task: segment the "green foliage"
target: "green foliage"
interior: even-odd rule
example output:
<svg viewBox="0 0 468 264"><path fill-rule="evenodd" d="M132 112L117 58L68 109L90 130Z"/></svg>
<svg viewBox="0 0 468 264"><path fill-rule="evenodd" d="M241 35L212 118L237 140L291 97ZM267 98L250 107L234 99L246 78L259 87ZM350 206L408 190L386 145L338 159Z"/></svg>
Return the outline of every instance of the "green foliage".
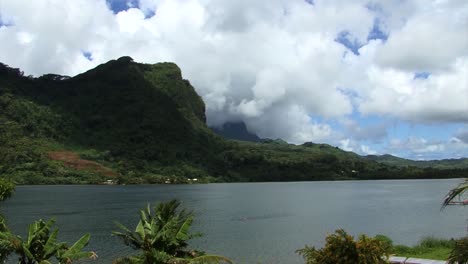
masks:
<svg viewBox="0 0 468 264"><path fill-rule="evenodd" d="M188 81L183 79L180 69L174 63L142 64L136 63L128 56L104 64L72 78L50 74L38 78L24 77L20 70L0 64L0 175L19 184L68 184L101 183L107 180L106 176L74 168L61 162L49 160L48 151L70 151L80 154L82 158L97 162L119 173L119 183L165 183L189 183L188 179L197 178L198 182L271 181L294 181L372 179L410 179L468 177L468 168L444 165L443 170L410 166L399 166L387 165L329 145L307 142L300 146L289 144L281 140L267 140L262 143L250 143L224 140L210 131L205 124L205 104Z"/></svg>
<svg viewBox="0 0 468 264"><path fill-rule="evenodd" d="M3 200L10 198L13 193L15 188L14 184L10 182L3 179L0 179L0 201L5 201ZM11 249L8 243L4 243L4 241L0 240L0 263L4 263ZM1 234L8 231L8 228L6 224L6 221L1 213L0 214L0 234Z"/></svg>
<svg viewBox="0 0 468 264"><path fill-rule="evenodd" d="M419 161L404 159L387 154L379 156L375 155L369 155L364 158L376 161L387 165L401 167L412 167L425 168L448 169L468 169L468 158L452 159L435 160Z"/></svg>
<svg viewBox="0 0 468 264"><path fill-rule="evenodd" d="M187 241L199 235L190 233L189 230L193 221L193 214L185 210L178 210L180 203L176 199L166 203L161 203L154 207L152 212L149 204L146 209L140 211L140 219L134 231L118 223L117 226L124 232L113 232L114 235L122 239L125 245L132 247L133 249L141 251L139 255L117 259L114 263L138 263L151 264L182 263L232 263L229 259L223 257L217 256L206 255L202 252L187 249L188 244Z"/></svg>
<svg viewBox="0 0 468 264"><path fill-rule="evenodd" d="M22 238L13 234L8 229L0 233L0 249L2 259L5 260L8 255L13 254L17 255L18 257L19 264L34 264L32 263L45 264L50 263L51 259L53 258L57 259L59 263L72 263L73 261L85 258L95 258L96 256L94 252L83 251L84 247L87 245L90 238L90 234L86 234L71 246L68 246L67 243L61 242L57 242L58 229L51 230L56 221L53 219L46 222L42 220L36 221L33 224L29 225L28 235L26 239L22 239Z"/></svg>
<svg viewBox="0 0 468 264"><path fill-rule="evenodd" d="M455 241L455 244L452 251L451 250L450 255L448 259L448 263L451 264L468 264L468 237L465 237Z"/></svg>
<svg viewBox="0 0 468 264"><path fill-rule="evenodd" d="M381 242L382 247L384 250L384 251L389 253L393 252L394 249L393 242L390 238L384 235L380 234L379 234L374 237L374 238L379 241Z"/></svg>
<svg viewBox="0 0 468 264"><path fill-rule="evenodd" d="M449 248L453 247L454 243L452 240L443 239L432 237L425 237L420 241L419 246L427 248L433 248L442 247Z"/></svg>
<svg viewBox="0 0 468 264"><path fill-rule="evenodd" d="M389 252L385 250L385 245L378 239L360 235L357 241L343 230L341 229L335 231L335 233L328 236L327 235L325 247L321 249L317 249L314 247L305 246L305 248L295 251L302 256L303 256L307 264L369 264L388 263L387 260Z"/></svg>
<svg viewBox="0 0 468 264"><path fill-rule="evenodd" d="M15 187L13 183L9 181L3 180L5 179L0 179L0 201L2 201L10 197L14 192Z"/></svg>
<svg viewBox="0 0 468 264"><path fill-rule="evenodd" d="M419 243L411 247L404 245L394 245L392 252L393 253L399 256L412 257L430 259L443 260L447 260L449 256L455 245L454 240L450 240L442 239L431 237L427 237L422 239Z"/></svg>

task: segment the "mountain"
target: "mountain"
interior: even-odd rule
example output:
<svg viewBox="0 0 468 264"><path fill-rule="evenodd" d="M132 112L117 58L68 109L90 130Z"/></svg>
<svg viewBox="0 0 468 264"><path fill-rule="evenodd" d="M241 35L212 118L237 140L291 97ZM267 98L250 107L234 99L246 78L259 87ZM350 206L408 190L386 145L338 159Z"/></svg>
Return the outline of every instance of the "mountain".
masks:
<svg viewBox="0 0 468 264"><path fill-rule="evenodd" d="M248 131L246 126L244 122L228 122L219 127L212 127L211 129L217 134L227 139L246 141L253 142L260 142L263 140L256 135Z"/></svg>
<svg viewBox="0 0 468 264"><path fill-rule="evenodd" d="M210 158L211 152L221 145L205 124L205 105L188 81L182 79L180 70L174 63L161 63L152 65L135 63L130 57L122 57L99 66L89 71L71 78L52 74L48 74L38 78L24 77L20 70L1 65L0 70L0 120L4 145L3 153L12 153L2 158L0 173L12 176L21 183L36 182L38 178L45 183L49 183L49 176L59 170L57 162L49 162L49 151L72 151L102 162L115 169L117 173L125 175L137 172L146 171L146 167L165 168L182 163L197 174L199 164L205 164ZM78 182L88 182L90 176L66 168L68 175ZM71 180L53 175L59 182ZM15 167L7 166L12 160L19 164ZM100 182L99 174L94 178ZM156 171L166 175L165 171Z"/></svg>
<svg viewBox="0 0 468 264"><path fill-rule="evenodd" d="M468 169L468 158L451 159L433 160L424 160L418 161L401 158L392 155L386 154L384 155L369 155L364 158L371 160L381 163L393 166L402 167L406 167L410 166L422 168L430 168L447 169L451 169L455 168L460 169Z"/></svg>
<svg viewBox="0 0 468 264"><path fill-rule="evenodd" d="M21 184L123 183L169 183L256 181L299 181L353 179L390 179L468 177L468 169L447 167L443 169L393 166L385 164L325 144L305 143L299 147L280 140L265 140L260 143L226 140L216 134L206 126L205 104L188 80L182 78L181 70L173 63L142 64L134 62L129 56L108 62L86 72L73 77L49 74L36 78L26 76L18 69L0 63L0 175ZM245 125L233 125L240 133L246 135Z"/></svg>

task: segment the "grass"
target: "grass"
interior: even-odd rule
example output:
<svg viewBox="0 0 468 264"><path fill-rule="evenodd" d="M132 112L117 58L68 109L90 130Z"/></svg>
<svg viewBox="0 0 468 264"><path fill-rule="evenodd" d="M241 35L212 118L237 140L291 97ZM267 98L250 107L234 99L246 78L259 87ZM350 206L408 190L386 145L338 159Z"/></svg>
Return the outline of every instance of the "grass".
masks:
<svg viewBox="0 0 468 264"><path fill-rule="evenodd" d="M411 247L402 245L398 245L394 246L394 254L398 256L410 257L427 259L442 260L447 260L450 254L454 247L455 243L453 240L441 239L436 238L432 237L426 237L421 240L417 245Z"/></svg>

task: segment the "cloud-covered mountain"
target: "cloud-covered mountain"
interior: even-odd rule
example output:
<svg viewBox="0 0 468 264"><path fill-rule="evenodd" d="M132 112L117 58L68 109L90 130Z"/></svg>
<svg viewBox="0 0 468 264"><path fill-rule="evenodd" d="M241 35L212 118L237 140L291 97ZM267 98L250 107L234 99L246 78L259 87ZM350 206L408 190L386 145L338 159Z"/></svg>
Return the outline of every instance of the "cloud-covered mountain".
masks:
<svg viewBox="0 0 468 264"><path fill-rule="evenodd" d="M324 142L364 154L391 152L402 156L421 159L468 156L468 146L460 131L466 131L468 123L468 3L464 1L359 1L323 0L306 1L262 0L258 1L202 0L116 0L36 1L17 0L2 2L0 10L0 61L20 67L28 74L39 75L51 72L68 75L73 75L114 58L127 54L142 62L175 61L184 71L184 77L190 80L206 103L207 119L210 126L221 126L227 122L244 122L248 129L262 138L281 138L293 143L302 143L307 141ZM411 141L419 144L399 144Z"/></svg>
<svg viewBox="0 0 468 264"><path fill-rule="evenodd" d="M241 122L236 123L226 122L228 123L224 123L221 127L212 127L211 129L217 134L222 136L227 139L239 140L253 142L260 142L263 140L257 136L258 135L252 133L247 130L245 123Z"/></svg>
<svg viewBox="0 0 468 264"><path fill-rule="evenodd" d="M259 143L225 140L215 134L207 127L205 115L205 104L188 80L184 79L178 66L172 63L143 64L134 62L129 56L108 62L88 71L73 77L49 74L36 78L25 76L22 71L0 63L0 160L0 175L21 184L100 183L106 181L124 183L189 183L195 178L201 182L226 181L294 181L360 179L389 179L466 177L468 170L448 166L442 170L433 168L425 169L414 167L392 167L360 156L326 144L307 143L299 146L280 140L266 140Z"/></svg>

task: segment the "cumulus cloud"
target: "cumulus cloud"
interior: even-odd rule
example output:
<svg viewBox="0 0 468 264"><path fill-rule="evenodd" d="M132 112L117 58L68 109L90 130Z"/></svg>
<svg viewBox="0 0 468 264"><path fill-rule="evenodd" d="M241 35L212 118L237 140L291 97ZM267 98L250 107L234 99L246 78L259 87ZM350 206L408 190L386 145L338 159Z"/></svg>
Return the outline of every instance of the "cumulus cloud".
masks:
<svg viewBox="0 0 468 264"><path fill-rule="evenodd" d="M391 33L386 44L378 51L376 58L377 63L384 66L397 68L411 72L424 71L434 72L444 70L448 70L455 60L463 56L468 56L468 36L467 32L468 24L468 10L466 4L461 1L427 1L411 16L406 18L405 24L400 28Z"/></svg>
<svg viewBox="0 0 468 264"><path fill-rule="evenodd" d="M281 138L296 143L307 141L333 142L363 153L373 153L372 147L358 142L372 138L377 141L386 137L385 127L381 125L361 127L358 123L346 128L349 135L345 136L331 127L326 121L347 118L354 112L393 117L418 123L468 122L468 3L464 1L408 1L400 2L360 0L356 1L330 0L305 1L265 0L254 1L206 0L160 0L120 1L128 6L115 14L110 8L112 0L76 0L72 1L52 0L45 1L7 0L0 3L0 21L8 21L8 25L0 26L0 61L15 67L20 67L28 74L39 75L50 72L73 75L120 56L128 55L141 62L173 61L181 67L184 77L190 80L207 104L208 123L214 127L229 121L244 121L250 130L262 137ZM359 52L353 52L345 41L338 41L341 36L356 44ZM417 72L428 72L428 78L413 78ZM314 120L313 116L323 117L322 121ZM346 138L352 140L346 145Z"/></svg>
<svg viewBox="0 0 468 264"><path fill-rule="evenodd" d="M414 73L392 68L381 68L376 66L372 66L367 69L366 74L369 86L362 86L361 93L363 97L359 107L360 111L364 113L370 113L394 116L406 120L420 122L468 122L468 57L460 57L449 66L451 70L443 74L432 74L426 79L414 78Z"/></svg>
<svg viewBox="0 0 468 264"><path fill-rule="evenodd" d="M463 143L468 144L468 126L465 127L461 129L455 134L455 138L460 141L465 142Z"/></svg>
<svg viewBox="0 0 468 264"><path fill-rule="evenodd" d="M341 121L345 129L346 135L357 141L362 141L366 140L375 143L379 143L387 137L387 124L383 123L384 122L374 124L366 125L359 124L357 121L350 119L346 119Z"/></svg>
<svg viewBox="0 0 468 264"><path fill-rule="evenodd" d="M337 145L343 150L347 151L351 151L361 155L374 155L378 154L378 152L368 145L360 143L360 142L349 138L346 138L339 140Z"/></svg>
<svg viewBox="0 0 468 264"><path fill-rule="evenodd" d="M411 137L402 140L400 139L394 139L390 141L389 149L389 153L394 153L399 156L410 158L414 158L422 160L427 160L445 158L449 157L452 158L461 158L466 156L466 149L468 148L468 144L454 137L447 140L429 140L425 138L419 137ZM444 153L444 155L440 154Z"/></svg>

